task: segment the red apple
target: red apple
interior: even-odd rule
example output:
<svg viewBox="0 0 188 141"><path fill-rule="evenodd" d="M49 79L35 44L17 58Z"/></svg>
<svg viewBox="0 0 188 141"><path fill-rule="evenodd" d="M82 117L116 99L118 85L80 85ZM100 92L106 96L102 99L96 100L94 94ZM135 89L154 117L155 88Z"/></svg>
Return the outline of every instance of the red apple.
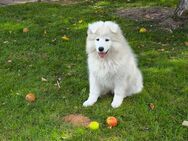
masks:
<svg viewBox="0 0 188 141"><path fill-rule="evenodd" d="M118 122L116 118L112 116L111 116L109 117L108 117L106 121L107 125L111 128L117 126Z"/></svg>

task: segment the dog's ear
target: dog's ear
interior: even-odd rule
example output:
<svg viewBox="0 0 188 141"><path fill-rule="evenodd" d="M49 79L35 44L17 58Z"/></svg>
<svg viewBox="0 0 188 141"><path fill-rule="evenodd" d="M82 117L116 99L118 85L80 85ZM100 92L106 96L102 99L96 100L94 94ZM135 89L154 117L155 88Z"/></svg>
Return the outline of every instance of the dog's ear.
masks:
<svg viewBox="0 0 188 141"><path fill-rule="evenodd" d="M88 29L88 34L91 33L91 34L95 34L99 28L100 27L105 23L102 21L98 21L100 22L94 22L96 23L89 24Z"/></svg>
<svg viewBox="0 0 188 141"><path fill-rule="evenodd" d="M114 33L118 33L120 30L119 26L115 23L110 21L106 21L105 24L109 29L110 27L110 30Z"/></svg>
<svg viewBox="0 0 188 141"><path fill-rule="evenodd" d="M89 24L88 29L88 34L91 33L92 34L96 33L97 29L97 27L92 24Z"/></svg>

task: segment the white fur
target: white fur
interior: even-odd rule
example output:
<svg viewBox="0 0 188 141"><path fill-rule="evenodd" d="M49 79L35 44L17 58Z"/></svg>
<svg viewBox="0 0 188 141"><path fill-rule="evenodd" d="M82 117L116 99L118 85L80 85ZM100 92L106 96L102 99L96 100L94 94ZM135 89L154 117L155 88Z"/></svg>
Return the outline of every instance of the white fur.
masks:
<svg viewBox="0 0 188 141"><path fill-rule="evenodd" d="M142 75L139 69L138 69L136 60L134 55L131 49L126 40L123 36L120 27L115 23L110 21L104 22L100 21L89 25L88 30L88 34L86 44L86 50L88 55L88 59L89 79L90 89L89 98L83 104L85 107L93 105L97 101L98 97L109 92L114 93L114 97L111 106L115 108L119 107L122 103L124 98L133 94L138 93L142 90L143 86L143 80ZM103 47L104 49L101 56L100 55L99 47Z"/></svg>

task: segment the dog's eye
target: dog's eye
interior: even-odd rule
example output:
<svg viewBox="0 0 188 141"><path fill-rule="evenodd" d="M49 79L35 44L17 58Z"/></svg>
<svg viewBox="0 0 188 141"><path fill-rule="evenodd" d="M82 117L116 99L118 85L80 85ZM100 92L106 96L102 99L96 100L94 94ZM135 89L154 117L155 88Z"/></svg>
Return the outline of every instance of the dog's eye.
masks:
<svg viewBox="0 0 188 141"><path fill-rule="evenodd" d="M108 40L110 39L105 39L106 42L110 41Z"/></svg>
<svg viewBox="0 0 188 141"><path fill-rule="evenodd" d="M99 38L97 38L96 41L99 41Z"/></svg>

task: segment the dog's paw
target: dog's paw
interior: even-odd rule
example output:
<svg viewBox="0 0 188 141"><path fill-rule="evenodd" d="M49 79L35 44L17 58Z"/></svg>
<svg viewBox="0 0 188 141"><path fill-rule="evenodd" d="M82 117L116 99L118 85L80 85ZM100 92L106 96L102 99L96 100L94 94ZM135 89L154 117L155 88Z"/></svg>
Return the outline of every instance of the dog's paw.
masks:
<svg viewBox="0 0 188 141"><path fill-rule="evenodd" d="M122 104L124 97L116 95L115 94L112 102L111 105L113 108L117 108Z"/></svg>
<svg viewBox="0 0 188 141"><path fill-rule="evenodd" d="M113 108L117 108L123 103L121 102L114 102L114 100L111 104L111 105Z"/></svg>
<svg viewBox="0 0 188 141"><path fill-rule="evenodd" d="M95 102L88 100L84 102L83 105L85 107L92 106Z"/></svg>

